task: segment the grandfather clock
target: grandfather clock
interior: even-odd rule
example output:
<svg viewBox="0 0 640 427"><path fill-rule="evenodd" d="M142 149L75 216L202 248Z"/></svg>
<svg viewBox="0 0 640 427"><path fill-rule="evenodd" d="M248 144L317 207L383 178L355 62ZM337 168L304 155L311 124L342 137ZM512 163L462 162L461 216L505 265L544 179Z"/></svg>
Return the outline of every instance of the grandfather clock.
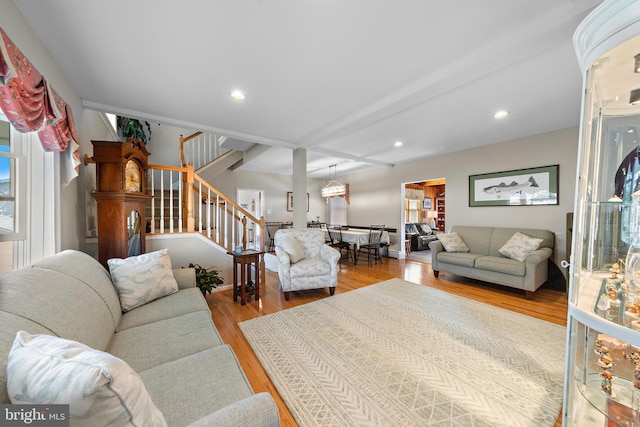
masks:
<svg viewBox="0 0 640 427"><path fill-rule="evenodd" d="M96 165L96 191L92 195L97 202L98 252L98 259L106 268L108 258L124 258L145 252L145 231L146 227L145 208L152 196L147 194L147 182L148 158L150 154L142 142L131 138L123 142L115 141L93 141L93 160Z"/></svg>

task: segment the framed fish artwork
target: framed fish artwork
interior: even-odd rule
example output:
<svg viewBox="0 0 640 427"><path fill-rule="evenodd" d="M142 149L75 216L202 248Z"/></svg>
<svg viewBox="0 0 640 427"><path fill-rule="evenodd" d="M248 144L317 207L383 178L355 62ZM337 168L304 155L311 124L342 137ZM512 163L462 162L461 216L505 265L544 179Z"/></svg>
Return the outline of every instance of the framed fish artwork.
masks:
<svg viewBox="0 0 640 427"><path fill-rule="evenodd" d="M469 176L469 207L488 206L524 206L547 205L559 205L558 191L559 187L559 164L540 167L482 174Z"/></svg>

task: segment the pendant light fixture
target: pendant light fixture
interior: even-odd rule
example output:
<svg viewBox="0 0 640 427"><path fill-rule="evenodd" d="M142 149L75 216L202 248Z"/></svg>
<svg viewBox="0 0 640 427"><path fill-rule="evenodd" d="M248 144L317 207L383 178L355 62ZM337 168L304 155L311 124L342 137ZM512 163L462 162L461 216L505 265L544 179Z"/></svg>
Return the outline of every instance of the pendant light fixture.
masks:
<svg viewBox="0 0 640 427"><path fill-rule="evenodd" d="M336 196L341 196L346 194L346 186L336 180L336 169L337 165L333 165L329 166L330 170L330 180L332 176L331 173L333 168L333 178L327 185L323 187L321 191L322 197L326 198L330 198Z"/></svg>

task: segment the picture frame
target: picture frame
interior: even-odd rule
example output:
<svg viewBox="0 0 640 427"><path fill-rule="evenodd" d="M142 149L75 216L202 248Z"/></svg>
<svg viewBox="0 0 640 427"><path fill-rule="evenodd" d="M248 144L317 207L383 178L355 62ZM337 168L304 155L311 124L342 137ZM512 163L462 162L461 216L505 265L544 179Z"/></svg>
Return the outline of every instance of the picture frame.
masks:
<svg viewBox="0 0 640 427"><path fill-rule="evenodd" d="M539 167L473 175L469 175L469 207L492 206L526 206L559 205L559 164Z"/></svg>
<svg viewBox="0 0 640 427"><path fill-rule="evenodd" d="M293 210L293 192L287 192L287 206L286 208L288 212L292 212ZM309 193L307 193L307 210L305 211L309 212Z"/></svg>
<svg viewBox="0 0 640 427"><path fill-rule="evenodd" d="M426 210L431 210L432 208L432 198L428 197L423 199L423 209Z"/></svg>

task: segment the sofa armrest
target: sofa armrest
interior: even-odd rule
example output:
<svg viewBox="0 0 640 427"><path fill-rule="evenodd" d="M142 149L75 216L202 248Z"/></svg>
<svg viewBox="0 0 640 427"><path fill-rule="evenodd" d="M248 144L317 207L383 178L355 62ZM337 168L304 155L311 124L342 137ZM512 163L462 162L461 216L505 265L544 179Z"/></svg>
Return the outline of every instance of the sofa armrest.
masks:
<svg viewBox="0 0 640 427"><path fill-rule="evenodd" d="M532 252L526 257L525 262L527 264L531 264L536 265L542 262L547 260L552 254L552 249L548 248L541 248Z"/></svg>
<svg viewBox="0 0 640 427"><path fill-rule="evenodd" d="M227 426L234 427L238 426L249 427L278 427L280 423L278 410L275 402L273 398L269 393L261 392L222 408L188 425L188 427L223 426Z"/></svg>
<svg viewBox="0 0 640 427"><path fill-rule="evenodd" d="M179 289L183 289L192 288L196 287L196 276L194 268L181 268L177 269L173 269L173 274L178 284Z"/></svg>
<svg viewBox="0 0 640 427"><path fill-rule="evenodd" d="M437 273L435 273L435 272L439 271L438 260L437 261L438 255L438 253L443 252L444 248L442 244L438 239L429 242L428 247L431 249L432 267L433 271L437 278Z"/></svg>

